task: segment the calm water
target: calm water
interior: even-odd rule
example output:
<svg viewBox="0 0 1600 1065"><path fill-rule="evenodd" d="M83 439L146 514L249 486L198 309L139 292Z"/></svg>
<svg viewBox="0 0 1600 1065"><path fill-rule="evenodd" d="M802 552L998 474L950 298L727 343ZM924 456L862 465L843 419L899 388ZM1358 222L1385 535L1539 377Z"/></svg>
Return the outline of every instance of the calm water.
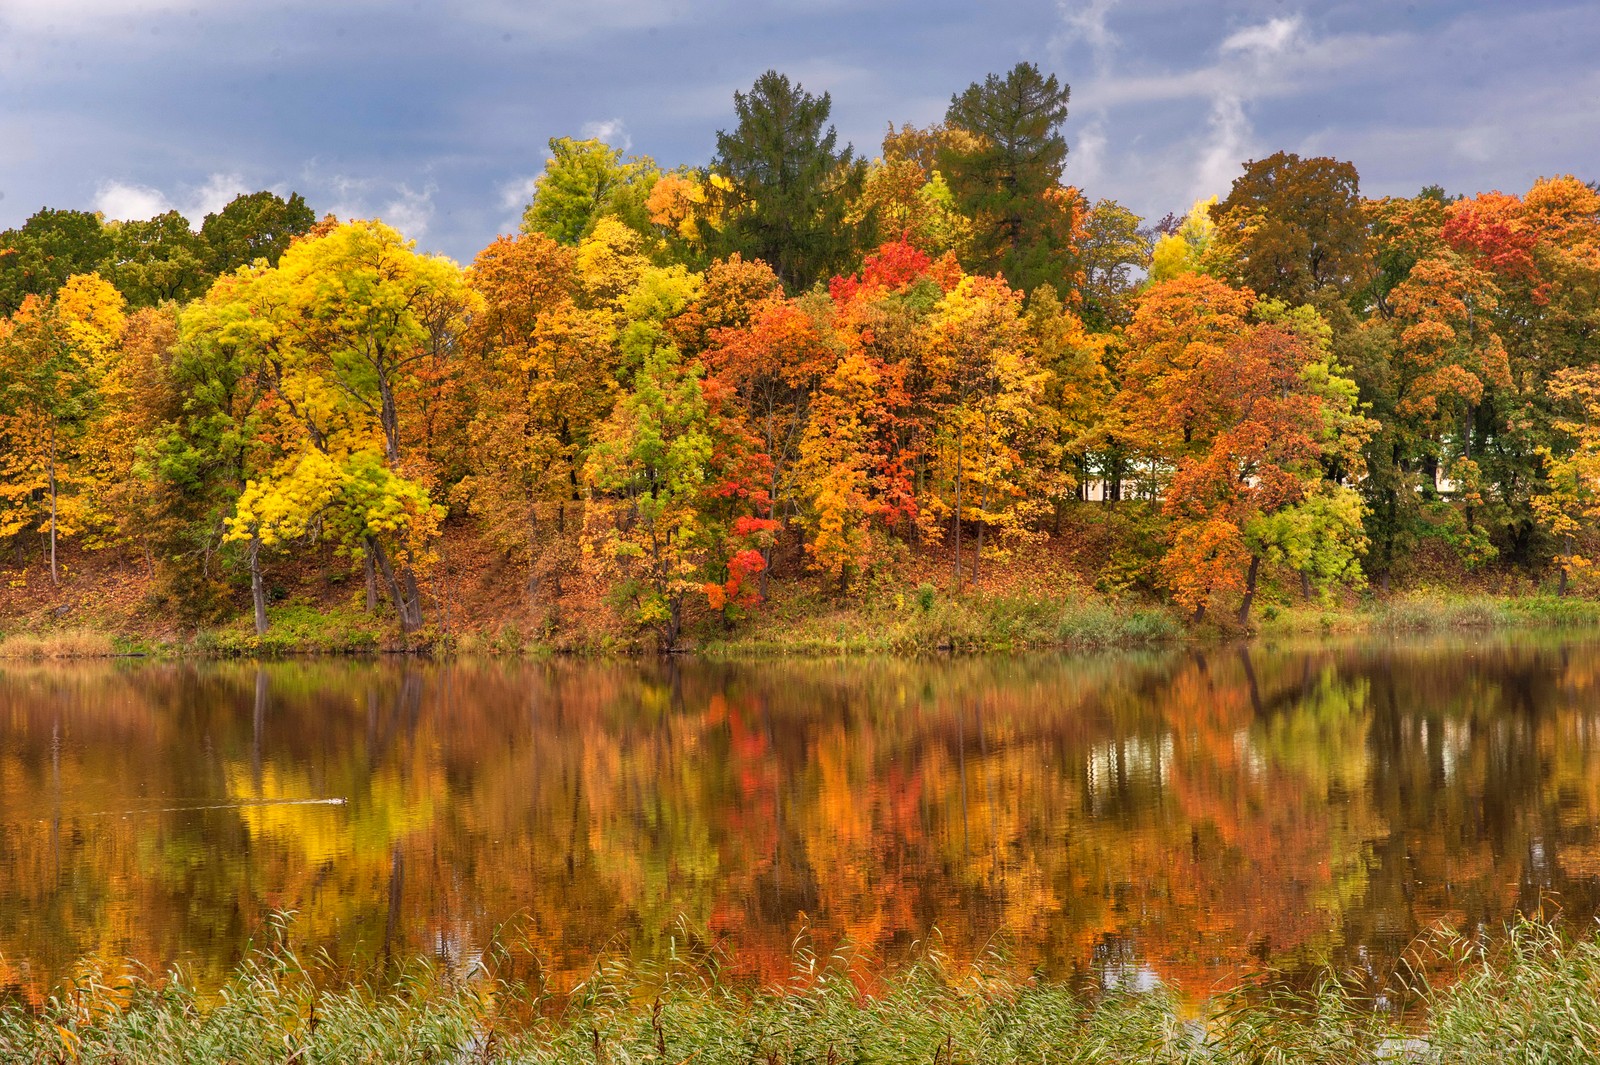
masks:
<svg viewBox="0 0 1600 1065"><path fill-rule="evenodd" d="M603 949L649 955L686 927L721 940L742 972L780 974L801 931L826 950L843 938L889 963L936 928L957 959L1000 945L1019 965L1067 978L1163 981L1200 995L1264 961L1293 968L1327 961L1384 969L1426 927L1492 925L1547 898L1581 921L1600 905L1600 645L1527 638L1080 658L742 665L442 665L383 663L0 665L0 985L37 995L87 953L191 965L205 981L227 970L274 910L296 910L295 940L351 959L424 953L465 965L498 928L516 928L559 975L575 979Z"/></svg>

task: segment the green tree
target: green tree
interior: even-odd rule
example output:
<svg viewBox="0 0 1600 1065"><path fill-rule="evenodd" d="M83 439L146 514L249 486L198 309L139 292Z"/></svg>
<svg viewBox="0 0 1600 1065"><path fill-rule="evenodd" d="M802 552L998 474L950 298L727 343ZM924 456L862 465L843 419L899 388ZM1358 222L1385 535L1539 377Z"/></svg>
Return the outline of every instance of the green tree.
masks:
<svg viewBox="0 0 1600 1065"><path fill-rule="evenodd" d="M226 273L264 258L270 266L275 266L294 238L308 233L316 223L316 216L300 194L292 192L286 200L268 190L237 196L219 212L208 214L202 224L201 231L209 256L207 267L212 276Z"/></svg>
<svg viewBox="0 0 1600 1065"><path fill-rule="evenodd" d="M205 292L213 276L208 269L209 250L203 238L192 231L186 218L174 209L149 219L114 222L106 227L112 237L112 252L106 264L106 273L133 308L153 306L167 300L186 302Z"/></svg>
<svg viewBox="0 0 1600 1065"><path fill-rule="evenodd" d="M970 268L983 272L999 271L1017 291L1031 291L1041 284L1051 284L1064 298L1068 293L1074 266L1071 240L1073 201L1060 186L1068 149L1060 128L1066 119L1070 88L1030 63L1019 63L1003 78L993 74L953 96L944 121L951 132L966 136L947 136L940 141L939 162L962 211L977 222Z"/></svg>
<svg viewBox="0 0 1600 1065"><path fill-rule="evenodd" d="M601 217L614 216L642 234L651 231L646 205L651 189L662 174L651 159L635 157L624 162L621 151L597 139L576 140L559 136L548 141L551 154L522 220L523 233L541 233L562 244L575 245L588 237Z"/></svg>
<svg viewBox="0 0 1600 1065"><path fill-rule="evenodd" d="M719 131L704 217L706 235L719 231L724 253L736 252L768 263L791 292L806 289L844 266L857 249L869 243L871 219L852 225L847 221L850 205L864 184L866 169L849 146L839 150L836 131L827 123L831 108L830 95L813 96L778 72L769 70L757 79L749 93L734 93L738 124L732 132Z"/></svg>
<svg viewBox="0 0 1600 1065"><path fill-rule="evenodd" d="M42 208L17 229L0 233L0 314L14 314L27 296L52 296L73 275L96 273L112 252L112 239L97 213Z"/></svg>
<svg viewBox="0 0 1600 1065"><path fill-rule="evenodd" d="M1103 199L1094 203L1085 220L1083 236L1078 247L1079 267L1082 272L1082 317L1086 325L1097 331L1125 324L1131 319L1131 298L1138 285L1137 274L1151 266L1152 244L1148 233L1141 228L1141 217L1114 200Z"/></svg>

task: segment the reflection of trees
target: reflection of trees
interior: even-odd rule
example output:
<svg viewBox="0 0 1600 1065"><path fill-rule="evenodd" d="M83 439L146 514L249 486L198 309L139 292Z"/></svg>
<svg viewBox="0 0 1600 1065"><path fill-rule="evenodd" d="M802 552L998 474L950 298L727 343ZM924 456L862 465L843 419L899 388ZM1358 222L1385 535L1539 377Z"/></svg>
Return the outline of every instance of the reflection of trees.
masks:
<svg viewBox="0 0 1600 1065"><path fill-rule="evenodd" d="M33 964L35 987L89 950L165 964L187 951L213 979L274 907L299 911L296 935L349 956L435 952L462 963L510 918L562 979L572 979L607 945L659 952L679 916L735 945L737 966L756 975L782 972L803 923L825 948L841 936L886 959L937 927L958 956L1001 942L1023 963L1061 974L1089 965L1152 975L1200 993L1241 966L1364 950L1390 959L1418 929L1438 921L1490 922L1553 893L1578 914L1593 913L1600 864L1595 651L1515 643L1463 653L1446 645L1298 652L1259 648L1134 657L917 662L629 665L152 664L138 667L30 667L0 676L0 956Z"/></svg>

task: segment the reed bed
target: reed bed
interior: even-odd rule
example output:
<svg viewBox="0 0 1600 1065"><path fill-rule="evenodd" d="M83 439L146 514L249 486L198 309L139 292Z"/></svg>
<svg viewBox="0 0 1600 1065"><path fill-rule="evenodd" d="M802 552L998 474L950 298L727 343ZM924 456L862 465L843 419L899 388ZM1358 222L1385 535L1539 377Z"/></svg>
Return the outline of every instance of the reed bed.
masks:
<svg viewBox="0 0 1600 1065"><path fill-rule="evenodd" d="M798 953L793 978L783 986L752 989L725 979L703 959L649 967L607 962L573 991L552 994L536 978L512 981L491 977L492 961L463 971L417 962L379 980L344 980L335 986L286 947L255 952L218 991L202 992L174 971L160 979L87 961L74 980L42 1004L0 1006L0 1061L147 1063L429 1062L567 1065L839 1065L868 1062L937 1065L1021 1063L1211 1063L1263 1065L1270 1063L1591 1063L1600 1058L1600 939L1572 939L1552 926L1525 923L1492 952L1463 942L1449 984L1434 989L1419 977L1416 989L1425 1020L1406 1028L1375 999L1329 978L1308 992L1263 979L1216 998L1196 1013L1161 992L1105 992L1089 1002L1065 986L1012 976L992 966L954 967L935 954L890 976L867 978L851 966Z"/></svg>

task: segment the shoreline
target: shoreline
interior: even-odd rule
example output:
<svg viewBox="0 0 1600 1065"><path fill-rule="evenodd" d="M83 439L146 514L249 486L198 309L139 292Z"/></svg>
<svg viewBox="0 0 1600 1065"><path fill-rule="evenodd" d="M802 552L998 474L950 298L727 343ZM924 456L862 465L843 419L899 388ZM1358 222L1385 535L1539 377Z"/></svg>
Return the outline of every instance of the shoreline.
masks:
<svg viewBox="0 0 1600 1065"><path fill-rule="evenodd" d="M292 621L260 638L242 628L245 620L175 640L141 635L118 626L79 623L38 629L0 624L0 662L188 658L243 659L413 657L539 659L559 657L618 660L684 656L722 662L803 659L1076 653L1149 650L1292 638L1340 638L1408 634L1600 628L1600 601L1569 596L1468 594L1421 590L1331 607L1267 604L1251 627L1182 622L1166 607L1085 597L1061 600L973 596L909 604L903 601L844 605L803 598L747 620L743 631L698 633L668 653L656 650L647 639L527 639L510 624L457 632L426 632L410 640L380 630L381 618L352 619L350 611L291 608Z"/></svg>

